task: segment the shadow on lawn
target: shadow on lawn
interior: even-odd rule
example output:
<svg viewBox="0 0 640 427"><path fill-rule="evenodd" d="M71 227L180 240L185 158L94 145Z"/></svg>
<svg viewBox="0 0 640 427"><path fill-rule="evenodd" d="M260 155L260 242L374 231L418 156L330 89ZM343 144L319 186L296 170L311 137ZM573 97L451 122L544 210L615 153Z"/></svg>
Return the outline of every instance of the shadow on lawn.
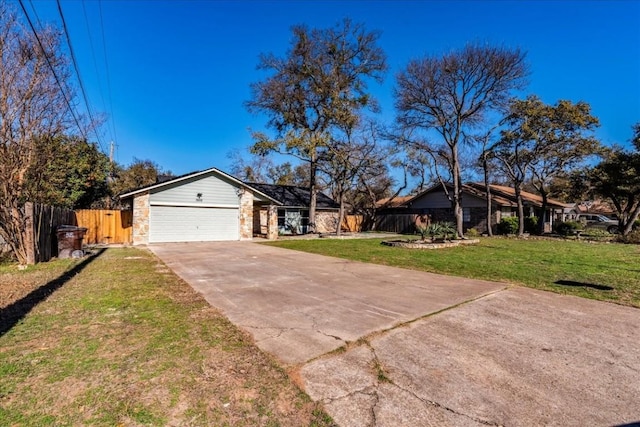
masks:
<svg viewBox="0 0 640 427"><path fill-rule="evenodd" d="M559 280L553 283L556 284L565 286L578 287L582 287L605 291L615 290L614 288L609 286L587 283L573 281L567 280Z"/></svg>
<svg viewBox="0 0 640 427"><path fill-rule="evenodd" d="M36 306L47 298L85 268L89 264L103 253L106 249L103 248L91 255L71 269L65 272L57 278L52 280L29 293L21 299L16 301L1 309L0 310L0 336L2 336L10 330Z"/></svg>

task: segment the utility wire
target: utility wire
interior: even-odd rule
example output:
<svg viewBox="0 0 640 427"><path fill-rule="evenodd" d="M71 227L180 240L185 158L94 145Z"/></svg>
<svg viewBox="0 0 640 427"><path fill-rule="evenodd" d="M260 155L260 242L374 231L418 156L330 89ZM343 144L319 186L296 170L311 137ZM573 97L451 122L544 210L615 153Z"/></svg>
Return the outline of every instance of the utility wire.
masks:
<svg viewBox="0 0 640 427"><path fill-rule="evenodd" d="M99 11L100 17L100 24L102 37L103 47L104 60L107 79L107 92L109 101L109 105L111 116L111 122L113 130L114 139L118 141L116 130L115 121L115 116L113 112L112 92L109 65L106 46L106 41L104 29L103 15L102 10L102 1L98 0ZM117 143L115 147L118 147Z"/></svg>
<svg viewBox="0 0 640 427"><path fill-rule="evenodd" d="M69 48L72 61L78 80L79 84L88 113L91 125L95 129L96 129L97 123L94 118L81 75L79 69L69 33L61 6L60 0L56 0L57 8L62 21L64 31ZM96 130L94 132L96 136L102 152L105 153L104 147L99 134Z"/></svg>
<svg viewBox="0 0 640 427"><path fill-rule="evenodd" d="M89 21L87 13L86 4L84 0L82 0L82 6L85 23L93 61L94 68L98 81L98 88L100 93L100 97L102 102L102 107L106 112L107 105L105 99L103 87L101 81L96 55L95 48L92 35L90 28ZM111 140L113 140L115 135L111 131ZM107 129L112 130L108 125Z"/></svg>
<svg viewBox="0 0 640 427"><path fill-rule="evenodd" d="M23 0L19 0L19 3L38 44L42 51L48 65L53 75L66 103L73 118L79 130L84 138L87 139L87 136L79 122L79 121L69 99L66 94L63 86L52 64L46 49L45 49L26 9L24 5Z"/></svg>

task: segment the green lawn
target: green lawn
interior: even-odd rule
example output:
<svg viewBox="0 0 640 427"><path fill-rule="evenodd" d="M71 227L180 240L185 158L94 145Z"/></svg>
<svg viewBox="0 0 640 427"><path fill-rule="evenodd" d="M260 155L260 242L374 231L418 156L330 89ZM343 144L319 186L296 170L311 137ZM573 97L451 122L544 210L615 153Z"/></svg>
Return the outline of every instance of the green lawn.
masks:
<svg viewBox="0 0 640 427"><path fill-rule="evenodd" d="M146 250L113 248L83 261L61 260L41 264L20 272L15 265L0 264L0 426L70 426L85 425L108 426L150 425L229 426L271 426L332 425L331 419L297 387L272 359L255 347L250 339Z"/></svg>
<svg viewBox="0 0 640 427"><path fill-rule="evenodd" d="M500 238L483 238L478 245L434 250L416 250L383 246L380 239L330 239L292 240L269 243L275 246L360 261L394 266L437 273L505 282L541 289L633 306L640 307L640 246L608 243L593 243L558 240L523 240Z"/></svg>

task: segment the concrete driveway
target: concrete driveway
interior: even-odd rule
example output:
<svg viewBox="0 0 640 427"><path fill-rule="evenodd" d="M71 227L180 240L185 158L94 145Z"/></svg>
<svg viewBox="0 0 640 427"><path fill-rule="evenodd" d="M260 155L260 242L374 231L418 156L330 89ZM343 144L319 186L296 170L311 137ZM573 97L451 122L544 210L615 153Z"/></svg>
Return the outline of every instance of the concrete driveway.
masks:
<svg viewBox="0 0 640 427"><path fill-rule="evenodd" d="M489 425L520 426L545 425L572 426L605 426L640 423L640 310L616 305L489 282L452 277L355 262L270 247L248 242L224 242L151 245L150 249L234 323L252 334L258 346L278 358L300 382L312 399L320 401L340 426L413 426L436 425L473 426Z"/></svg>

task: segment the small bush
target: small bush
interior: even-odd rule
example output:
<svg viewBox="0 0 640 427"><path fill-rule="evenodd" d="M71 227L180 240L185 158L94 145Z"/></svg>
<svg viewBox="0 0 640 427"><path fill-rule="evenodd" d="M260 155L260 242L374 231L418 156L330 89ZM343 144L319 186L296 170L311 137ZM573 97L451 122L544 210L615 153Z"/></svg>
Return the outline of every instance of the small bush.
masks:
<svg viewBox="0 0 640 427"><path fill-rule="evenodd" d="M585 229L585 230L581 235L581 237L584 237L588 239L595 240L610 240L612 236L612 234L605 230L595 229Z"/></svg>
<svg viewBox="0 0 640 427"><path fill-rule="evenodd" d="M471 228L466 231L466 235L469 237L476 238L480 236L482 234L475 228Z"/></svg>
<svg viewBox="0 0 640 427"><path fill-rule="evenodd" d="M625 236L619 236L618 239L620 242L630 244L640 244L640 229L635 229Z"/></svg>
<svg viewBox="0 0 640 427"><path fill-rule="evenodd" d="M450 239L455 236L456 232L455 228L453 224L449 222L438 222L427 225L417 223L415 224L416 230L421 236L423 241L428 236L433 240L437 238L442 238L446 240Z"/></svg>
<svg viewBox="0 0 640 427"><path fill-rule="evenodd" d="M558 234L565 236L576 234L577 231L584 229L584 225L582 223L574 221L569 221L565 222L559 222L554 225L554 231Z"/></svg>
<svg viewBox="0 0 640 427"><path fill-rule="evenodd" d="M518 232L519 224L517 217L506 217L501 219L501 220L497 227L498 234L515 234Z"/></svg>

